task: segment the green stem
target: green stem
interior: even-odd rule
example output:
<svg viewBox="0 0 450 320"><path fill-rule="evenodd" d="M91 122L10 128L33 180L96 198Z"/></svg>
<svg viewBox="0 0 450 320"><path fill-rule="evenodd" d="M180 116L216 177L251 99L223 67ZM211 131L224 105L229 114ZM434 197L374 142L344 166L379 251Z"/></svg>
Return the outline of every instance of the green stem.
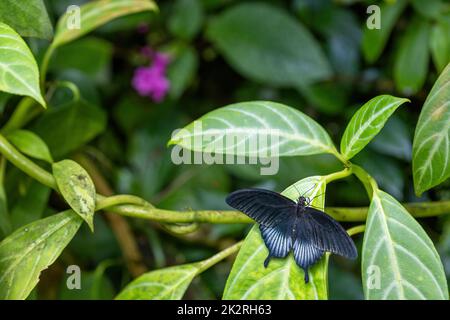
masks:
<svg viewBox="0 0 450 320"><path fill-rule="evenodd" d="M206 260L200 262L200 266L198 270L197 274L201 273L219 262L229 256L233 254L239 250L243 243L243 241L240 241L232 246L216 254L210 258Z"/></svg>
<svg viewBox="0 0 450 320"><path fill-rule="evenodd" d="M41 183L53 189L57 190L56 182L53 176L45 170L40 167L26 157L18 151L15 147L10 144L4 136L0 134L0 151L6 159L18 168Z"/></svg>
<svg viewBox="0 0 450 320"><path fill-rule="evenodd" d="M5 124L1 130L2 134L7 134L14 130L22 128L25 125L38 114L42 111L42 107L38 106L34 99L27 97L21 98L21 100L6 124Z"/></svg>
<svg viewBox="0 0 450 320"><path fill-rule="evenodd" d="M376 181L362 168L360 166L353 164L351 164L351 168L356 177L362 182L370 199L372 199L373 194L378 188Z"/></svg>
<svg viewBox="0 0 450 320"><path fill-rule="evenodd" d="M349 160L348 160L334 147L333 146L333 151L331 153L340 161L347 167L348 167L350 163Z"/></svg>
<svg viewBox="0 0 450 320"><path fill-rule="evenodd" d="M179 235L188 234L197 231L200 226L198 223L194 222L190 223L184 224L169 224L167 223L163 224L163 228L170 232L170 233Z"/></svg>
<svg viewBox="0 0 450 320"><path fill-rule="evenodd" d="M154 208L145 208L141 206L129 205L122 205L108 208L109 211L125 216L150 220L158 222L169 223L193 223L191 222L204 223L228 224L237 223L253 223L254 221L243 213L236 211L205 210L197 211L176 211Z"/></svg>
<svg viewBox="0 0 450 320"><path fill-rule="evenodd" d="M54 89L55 91L58 87L65 88L71 91L72 95L72 101L75 102L79 101L81 96L79 89L73 82L69 81L58 81L54 83Z"/></svg>
<svg viewBox="0 0 450 320"><path fill-rule="evenodd" d="M143 207L152 208L151 204L139 197L132 195L117 195L108 197L104 197L100 195L97 195L96 204L96 210L102 210L106 208L125 204L142 206Z"/></svg>
<svg viewBox="0 0 450 320"><path fill-rule="evenodd" d="M366 227L365 225L358 225L360 226L356 226L351 228L347 230L347 233L350 235L348 236L353 236L360 233L364 232Z"/></svg>
<svg viewBox="0 0 450 320"><path fill-rule="evenodd" d="M194 222L203 223L223 224L240 223L254 223L254 221L244 214L237 211L223 211L211 210L189 211L174 211L155 208L150 209L137 206L127 205L123 205L115 207L109 208L109 211L125 216L150 220L158 222L171 223L190 223ZM450 213L450 200L445 201L412 203L407 203L403 205L411 215L417 218L423 218L437 216ZM368 211L368 207L326 207L325 212L337 220L343 222L361 222L366 220Z"/></svg>
<svg viewBox="0 0 450 320"><path fill-rule="evenodd" d="M44 93L46 76L48 68L48 67L50 60L55 48L54 47L53 45L50 45L47 49L41 63L40 70L40 81L41 89Z"/></svg>
<svg viewBox="0 0 450 320"><path fill-rule="evenodd" d="M336 172L323 177L325 180L327 184L333 181L337 180L342 179L351 175L352 173L352 169L353 168L350 167L346 168L341 171Z"/></svg>

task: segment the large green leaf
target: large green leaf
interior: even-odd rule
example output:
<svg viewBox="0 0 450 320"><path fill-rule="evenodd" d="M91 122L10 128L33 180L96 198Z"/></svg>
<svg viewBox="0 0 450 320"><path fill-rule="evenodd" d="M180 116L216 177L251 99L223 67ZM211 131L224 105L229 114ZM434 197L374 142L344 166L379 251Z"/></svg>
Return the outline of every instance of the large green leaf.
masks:
<svg viewBox="0 0 450 320"><path fill-rule="evenodd" d="M422 15L426 18L435 19L439 19L440 15L448 9L448 5L447 0L429 0L425 1L421 0L412 0L411 2L413 7L418 14Z"/></svg>
<svg viewBox="0 0 450 320"><path fill-rule="evenodd" d="M429 49L427 45L430 34L430 26L428 21L416 17L409 25L401 41L394 63L394 78L397 88L404 93L408 95L412 95L421 89L426 79L428 69L429 57Z"/></svg>
<svg viewBox="0 0 450 320"><path fill-rule="evenodd" d="M50 149L54 158L59 159L88 142L104 130L106 123L106 116L104 111L96 106L83 100L70 102L58 107L53 107L37 120L36 124L31 129L43 139Z"/></svg>
<svg viewBox="0 0 450 320"><path fill-rule="evenodd" d="M10 142L22 152L27 155L34 158L46 161L52 164L53 160L48 148L44 141L37 135L33 132L27 130L23 130L19 129L8 133L7 137Z"/></svg>
<svg viewBox="0 0 450 320"><path fill-rule="evenodd" d="M212 151L223 154L234 154L244 156L262 156L266 154L285 156L302 155L309 155L323 153L335 154L337 152L329 136L321 126L309 117L297 110L278 103L263 101L253 101L234 104L212 111L189 125L172 137L169 144L178 144L185 148L196 151ZM277 138L278 142L273 143L269 138L267 145L256 148L241 148L251 141L264 135L270 137Z"/></svg>
<svg viewBox="0 0 450 320"><path fill-rule="evenodd" d="M193 38L199 31L202 25L204 17L202 4L200 0L176 0L173 5L171 14L168 20L168 27L170 32L178 38L182 38L188 40Z"/></svg>
<svg viewBox="0 0 450 320"><path fill-rule="evenodd" d="M41 218L47 206L49 197L51 192L50 188L29 177L25 177L25 179L21 179L19 183L20 189L20 196L16 200L10 211L11 221L14 230Z"/></svg>
<svg viewBox="0 0 450 320"><path fill-rule="evenodd" d="M412 135L408 124L401 118L394 115L387 122L385 126L382 130L373 140L370 146L378 152L387 155L410 162L412 154Z"/></svg>
<svg viewBox="0 0 450 320"><path fill-rule="evenodd" d="M406 0L398 0L394 2L384 2L380 4L380 29L370 29L364 26L363 31L364 29L362 44L362 49L365 59L369 62L373 62L377 60L381 54L388 40L390 34L398 18L406 6L407 2Z"/></svg>
<svg viewBox="0 0 450 320"><path fill-rule="evenodd" d="M89 226L92 231L94 231L93 220L96 204L96 190L93 182L86 170L73 160L64 160L53 164L53 174L59 190L64 198L71 208L83 218Z"/></svg>
<svg viewBox="0 0 450 320"><path fill-rule="evenodd" d="M363 287L366 299L372 300L387 299L449 299L447 284L442 264L432 242L422 228L406 210L406 209L391 196L383 191L375 190L369 209L363 245L362 264Z"/></svg>
<svg viewBox="0 0 450 320"><path fill-rule="evenodd" d="M78 38L116 18L126 15L138 12L157 9L156 4L150 0L96 0L88 3L80 7L80 28L72 28L72 20L76 17L71 13L62 16L57 25L55 36L52 46L56 47Z"/></svg>
<svg viewBox="0 0 450 320"><path fill-rule="evenodd" d="M261 82L275 85L295 87L306 84L329 77L331 73L330 67L319 45L309 32L297 21L281 10L263 3L242 3L227 10L212 20L207 30L207 36L218 48L232 66L243 75L251 79Z"/></svg>
<svg viewBox="0 0 450 320"><path fill-rule="evenodd" d="M16 30L21 35L27 37L35 37L49 39L53 36L53 29L44 4L43 0L28 0L26 5L16 0L2 0L0 3L0 22L4 22Z"/></svg>
<svg viewBox="0 0 450 320"><path fill-rule="evenodd" d="M441 22L434 25L431 32L430 40L430 44L431 54L435 65L438 72L441 72L450 61L450 36L449 38L450 30L450 23L445 23Z"/></svg>
<svg viewBox="0 0 450 320"><path fill-rule="evenodd" d="M198 57L196 51L191 47L185 47L180 49L175 58L170 64L168 68L167 75L170 82L170 89L169 93L170 97L174 99L178 99L183 93L193 79L197 70L198 64Z"/></svg>
<svg viewBox="0 0 450 320"><path fill-rule="evenodd" d="M53 55L49 65L49 70L53 71L57 74L64 70L75 70L83 73L89 76L92 80L99 84L105 85L110 83L111 72L110 68L113 51L113 45L109 42L100 38L89 36L78 40L58 48ZM87 96L84 95L83 89L80 85L80 91L82 96L87 99ZM91 58L95 56L95 60Z"/></svg>
<svg viewBox="0 0 450 320"><path fill-rule="evenodd" d="M205 260L194 263L170 267L158 270L152 271L141 276L132 282L123 289L116 298L119 300L178 300L182 298L186 290L195 276L199 274L235 252L240 247L241 243L238 243Z"/></svg>
<svg viewBox="0 0 450 320"><path fill-rule="evenodd" d="M8 92L13 94L29 96L33 98L43 106L47 106L41 94L39 83L39 73L37 64L30 50L24 41L12 28L5 24L0 22L0 37L1 41L0 48L0 91Z"/></svg>
<svg viewBox="0 0 450 320"><path fill-rule="evenodd" d="M341 140L341 152L346 159L350 159L364 148L381 130L386 122L396 109L402 104L410 100L407 99L394 97L387 95L381 95L372 99L362 106L354 115L348 124Z"/></svg>
<svg viewBox="0 0 450 320"><path fill-rule="evenodd" d="M305 285L303 272L297 265L291 253L286 259L272 259L266 269L263 263L269 253L260 235L258 226L254 226L246 238L240 250L226 283L223 299L293 299L307 300L316 299L327 299L327 281L328 253L315 265L309 269L310 282ZM299 194L305 193L309 197L319 196L313 200L313 205L320 208L324 207L326 183L322 177L316 176L303 179L281 193L292 199L298 198Z"/></svg>
<svg viewBox="0 0 450 320"><path fill-rule="evenodd" d="M416 129L413 144L413 175L415 192L419 194L444 181L450 176L450 73L450 63L444 70L434 85L426 100L421 112Z"/></svg>
<svg viewBox="0 0 450 320"><path fill-rule="evenodd" d="M39 280L40 273L55 261L73 237L81 225L82 220L71 210L31 223L17 230L12 234L0 243L0 299L25 299L36 285Z"/></svg>

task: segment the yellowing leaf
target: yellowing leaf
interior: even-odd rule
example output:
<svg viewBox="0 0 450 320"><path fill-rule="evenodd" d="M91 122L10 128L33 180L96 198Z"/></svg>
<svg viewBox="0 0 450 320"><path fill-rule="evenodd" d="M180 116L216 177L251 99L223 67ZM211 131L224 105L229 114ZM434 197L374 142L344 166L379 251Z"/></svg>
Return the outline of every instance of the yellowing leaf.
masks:
<svg viewBox="0 0 450 320"><path fill-rule="evenodd" d="M53 173L59 190L66 201L74 211L80 215L87 223L92 231L94 230L93 221L93 217L95 210L96 192L93 182L85 169L75 162L71 160L64 160L53 164Z"/></svg>

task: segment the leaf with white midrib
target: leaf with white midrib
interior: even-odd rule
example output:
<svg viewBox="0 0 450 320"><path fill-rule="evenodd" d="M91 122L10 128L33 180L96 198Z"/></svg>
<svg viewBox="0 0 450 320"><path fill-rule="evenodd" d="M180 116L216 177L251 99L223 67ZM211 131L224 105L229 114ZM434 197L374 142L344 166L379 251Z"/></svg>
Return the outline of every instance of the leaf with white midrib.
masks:
<svg viewBox="0 0 450 320"><path fill-rule="evenodd" d="M170 267L159 270L152 271L141 276L128 285L116 298L118 300L168 300L181 299L187 288L199 271L199 263L193 263L179 266Z"/></svg>
<svg viewBox="0 0 450 320"><path fill-rule="evenodd" d="M266 269L262 264L268 255L268 251L260 235L259 227L255 225L247 236L234 264L226 283L223 299L254 299L261 300L272 299L283 300L288 299L309 300L326 299L328 292L327 281L328 253L322 259L309 269L310 283L304 284L304 272L298 267L292 255L282 259L273 258ZM326 182L319 176L306 178L296 183L296 188L292 186L283 191L284 195L292 199L298 197L298 192L303 193L310 189L307 195L312 198L325 192ZM324 196L322 195L313 200L313 206L324 207ZM315 190L311 189L315 185Z"/></svg>
<svg viewBox="0 0 450 320"><path fill-rule="evenodd" d="M25 95L34 99L45 107L46 104L41 94L39 83L39 73L37 64L30 50L24 40L10 27L0 21L0 37L1 41L0 48L0 91L2 91L18 95Z"/></svg>
<svg viewBox="0 0 450 320"><path fill-rule="evenodd" d="M450 63L444 70L436 82L427 98L420 114L413 142L413 170L414 186L415 190L418 195L434 186L438 185L450 177Z"/></svg>
<svg viewBox="0 0 450 320"><path fill-rule="evenodd" d="M39 277L41 272L54 262L76 233L81 224L81 219L71 210L43 219L38 220L17 230L0 243L0 299L25 299L39 281Z"/></svg>
<svg viewBox="0 0 450 320"><path fill-rule="evenodd" d="M126 286L116 297L117 300L168 300L181 299L194 277L216 264L240 248L241 243L236 244L216 254L205 260L193 263L169 267L149 272L142 275Z"/></svg>
<svg viewBox="0 0 450 320"><path fill-rule="evenodd" d="M394 198L385 192L378 190L374 194L369 210L363 245L362 264L363 285L366 298L370 300L387 299L448 299L448 293L447 284L442 264L432 242L422 228ZM379 275L379 288L375 283Z"/></svg>
<svg viewBox="0 0 450 320"><path fill-rule="evenodd" d="M381 130L389 118L398 107L409 100L407 99L394 97L389 95L381 95L372 99L362 106L354 115L348 124L341 140L341 152L346 159L350 159L364 148Z"/></svg>
<svg viewBox="0 0 450 320"><path fill-rule="evenodd" d="M335 154L337 152L329 136L321 126L309 117L297 110L279 103L264 101L254 101L234 104L217 109L205 115L183 129L173 136L169 144L177 144L187 149L200 152L214 152L220 154L229 154L243 156L255 156L264 157L270 155L290 156L299 155L309 155L323 153ZM268 137L268 145L252 149L248 147L252 141L258 141L263 136ZM231 143L231 138L237 138Z"/></svg>

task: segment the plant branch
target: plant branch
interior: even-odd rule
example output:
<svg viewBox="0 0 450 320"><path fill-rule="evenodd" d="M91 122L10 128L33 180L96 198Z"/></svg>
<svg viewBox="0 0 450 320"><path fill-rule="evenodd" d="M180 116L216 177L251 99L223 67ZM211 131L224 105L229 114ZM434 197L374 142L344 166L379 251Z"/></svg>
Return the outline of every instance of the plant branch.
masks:
<svg viewBox="0 0 450 320"><path fill-rule="evenodd" d="M363 184L370 199L372 199L373 194L378 188L378 186L376 182L364 169L357 165L351 163L351 167L352 171L355 175L362 183Z"/></svg>
<svg viewBox="0 0 450 320"><path fill-rule="evenodd" d="M243 241L241 241L237 243L218 253L214 255L208 259L201 262L200 261L200 266L198 271L197 274L198 274L204 271L229 256L233 254L239 250L243 243Z"/></svg>
<svg viewBox="0 0 450 320"><path fill-rule="evenodd" d="M29 159L21 153L11 144L8 141L4 136L0 134L0 153L10 162L18 168L41 183L57 191L57 186L56 181L52 175Z"/></svg>
<svg viewBox="0 0 450 320"><path fill-rule="evenodd" d="M115 207L109 208L109 211L122 215L132 217L167 223L190 223L194 222L201 223L227 224L234 223L253 223L254 221L243 213L236 211L201 210L197 211L174 211L155 208L145 208L133 205L122 205ZM412 216L419 218L438 216L450 213L450 200L445 201L412 203L403 204ZM368 207L326 207L325 212L337 220L343 222L361 222L366 220L368 211Z"/></svg>
<svg viewBox="0 0 450 320"><path fill-rule="evenodd" d="M366 227L365 225L359 225L354 227L353 227L347 230L347 233L350 235L348 236L353 236L360 233L364 232Z"/></svg>
<svg viewBox="0 0 450 320"><path fill-rule="evenodd" d="M2 134L7 135L5 134L9 133L14 130L22 128L26 124L37 115L40 113L43 108L40 106L38 106L35 100L29 97L22 98L9 119L6 123L1 130Z"/></svg>
<svg viewBox="0 0 450 320"><path fill-rule="evenodd" d="M47 49L42 60L40 67L40 84L43 91L44 91L45 84L47 72L50 60L53 53L55 49L55 47L51 44Z"/></svg>

